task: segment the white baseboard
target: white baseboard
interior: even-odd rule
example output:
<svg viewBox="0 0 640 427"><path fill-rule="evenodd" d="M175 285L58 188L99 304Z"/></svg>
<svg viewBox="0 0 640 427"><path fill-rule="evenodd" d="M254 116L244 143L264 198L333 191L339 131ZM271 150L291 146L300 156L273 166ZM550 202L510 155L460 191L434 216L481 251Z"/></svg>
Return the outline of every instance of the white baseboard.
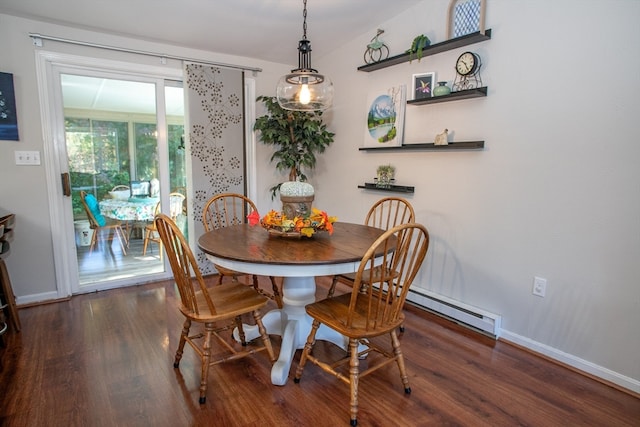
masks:
<svg viewBox="0 0 640 427"><path fill-rule="evenodd" d="M52 292L48 292L44 293L27 295L26 296L16 297L16 305L18 306L25 305L42 302L51 301L59 299L58 292L53 290Z"/></svg>
<svg viewBox="0 0 640 427"><path fill-rule="evenodd" d="M603 367L577 357L546 345L532 340L526 337L502 329L501 340L509 341L572 367L637 393L640 393L640 381L620 374Z"/></svg>

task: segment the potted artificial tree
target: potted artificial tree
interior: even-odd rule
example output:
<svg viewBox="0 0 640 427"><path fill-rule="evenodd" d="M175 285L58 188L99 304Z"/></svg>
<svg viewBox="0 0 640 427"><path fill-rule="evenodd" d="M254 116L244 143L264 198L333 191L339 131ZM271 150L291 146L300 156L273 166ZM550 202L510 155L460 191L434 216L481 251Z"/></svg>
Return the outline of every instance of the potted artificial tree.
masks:
<svg viewBox="0 0 640 427"><path fill-rule="evenodd" d="M297 215L305 215L311 212L311 204L313 200L314 192L313 187L307 183L307 177L303 171L303 167L309 170L314 169L316 162L316 154L322 153L333 141L334 134L326 129L326 124L322 123L322 111L309 112L285 110L278 103L275 97L261 96L256 99L263 103L267 111L266 115L257 118L254 129L260 132L259 138L265 144L274 146L275 150L270 160L276 163L276 170L288 173L288 181L277 184L271 188L272 200L279 191L285 215L291 218Z"/></svg>

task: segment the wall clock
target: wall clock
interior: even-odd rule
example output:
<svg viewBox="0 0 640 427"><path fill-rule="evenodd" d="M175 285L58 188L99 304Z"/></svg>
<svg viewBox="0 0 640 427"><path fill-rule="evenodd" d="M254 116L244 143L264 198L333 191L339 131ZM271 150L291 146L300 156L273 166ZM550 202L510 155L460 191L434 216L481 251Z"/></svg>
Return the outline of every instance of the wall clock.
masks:
<svg viewBox="0 0 640 427"><path fill-rule="evenodd" d="M462 76L466 76L474 74L478 70L480 62L479 57L475 54L471 52L464 52L458 58L455 65L457 73Z"/></svg>
<svg viewBox="0 0 640 427"><path fill-rule="evenodd" d="M480 70L482 65L481 59L479 55L468 51L461 54L457 59L455 65L456 77L452 86L453 91L457 91L478 88L482 86L482 82L480 74Z"/></svg>

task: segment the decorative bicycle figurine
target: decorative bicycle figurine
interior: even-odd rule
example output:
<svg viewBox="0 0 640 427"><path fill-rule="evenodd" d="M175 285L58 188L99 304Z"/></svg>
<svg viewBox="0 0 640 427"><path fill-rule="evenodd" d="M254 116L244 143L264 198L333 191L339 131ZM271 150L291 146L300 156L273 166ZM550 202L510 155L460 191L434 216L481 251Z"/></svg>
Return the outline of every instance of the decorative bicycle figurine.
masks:
<svg viewBox="0 0 640 427"><path fill-rule="evenodd" d="M371 42L367 45L367 49L364 54L364 60L366 64L375 63L388 58L389 54L389 50L387 46L380 40L379 41L379 36L384 33L384 30L378 29L375 37L371 39Z"/></svg>

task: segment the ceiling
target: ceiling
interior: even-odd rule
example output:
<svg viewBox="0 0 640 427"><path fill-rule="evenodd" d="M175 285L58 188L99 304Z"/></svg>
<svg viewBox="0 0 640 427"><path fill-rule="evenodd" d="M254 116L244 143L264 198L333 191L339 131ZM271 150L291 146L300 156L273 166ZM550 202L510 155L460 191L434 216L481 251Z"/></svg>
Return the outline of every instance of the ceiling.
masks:
<svg viewBox="0 0 640 427"><path fill-rule="evenodd" d="M1 13L83 29L208 51L259 59L297 66L297 45L303 34L303 0L49 0L0 0ZM346 41L370 32L388 20L423 0L307 0L307 37L311 42L315 58L338 48ZM69 76L61 82L66 108L153 114L155 110L153 91L139 84L133 86L129 83L112 80ZM182 115L181 90L169 90L167 96L175 99L168 106L168 114ZM46 34L42 35L69 38L64 34ZM30 32L42 32L37 27Z"/></svg>
<svg viewBox="0 0 640 427"><path fill-rule="evenodd" d="M303 0L75 0L0 0L0 13L49 22L84 29L215 52L261 59L286 64L297 65L297 44L303 33ZM422 1L418 0L310 0L307 4L307 38L311 41L315 58L336 49L346 41L371 31L388 20ZM60 34L45 34L60 37L65 36Z"/></svg>
<svg viewBox="0 0 640 427"><path fill-rule="evenodd" d="M64 109L90 110L116 112L131 114L156 114L156 102L155 85L148 83L100 78L76 75L62 74L61 79L61 85L64 105ZM165 109L167 116L184 116L184 100L182 87L166 86L165 91Z"/></svg>

